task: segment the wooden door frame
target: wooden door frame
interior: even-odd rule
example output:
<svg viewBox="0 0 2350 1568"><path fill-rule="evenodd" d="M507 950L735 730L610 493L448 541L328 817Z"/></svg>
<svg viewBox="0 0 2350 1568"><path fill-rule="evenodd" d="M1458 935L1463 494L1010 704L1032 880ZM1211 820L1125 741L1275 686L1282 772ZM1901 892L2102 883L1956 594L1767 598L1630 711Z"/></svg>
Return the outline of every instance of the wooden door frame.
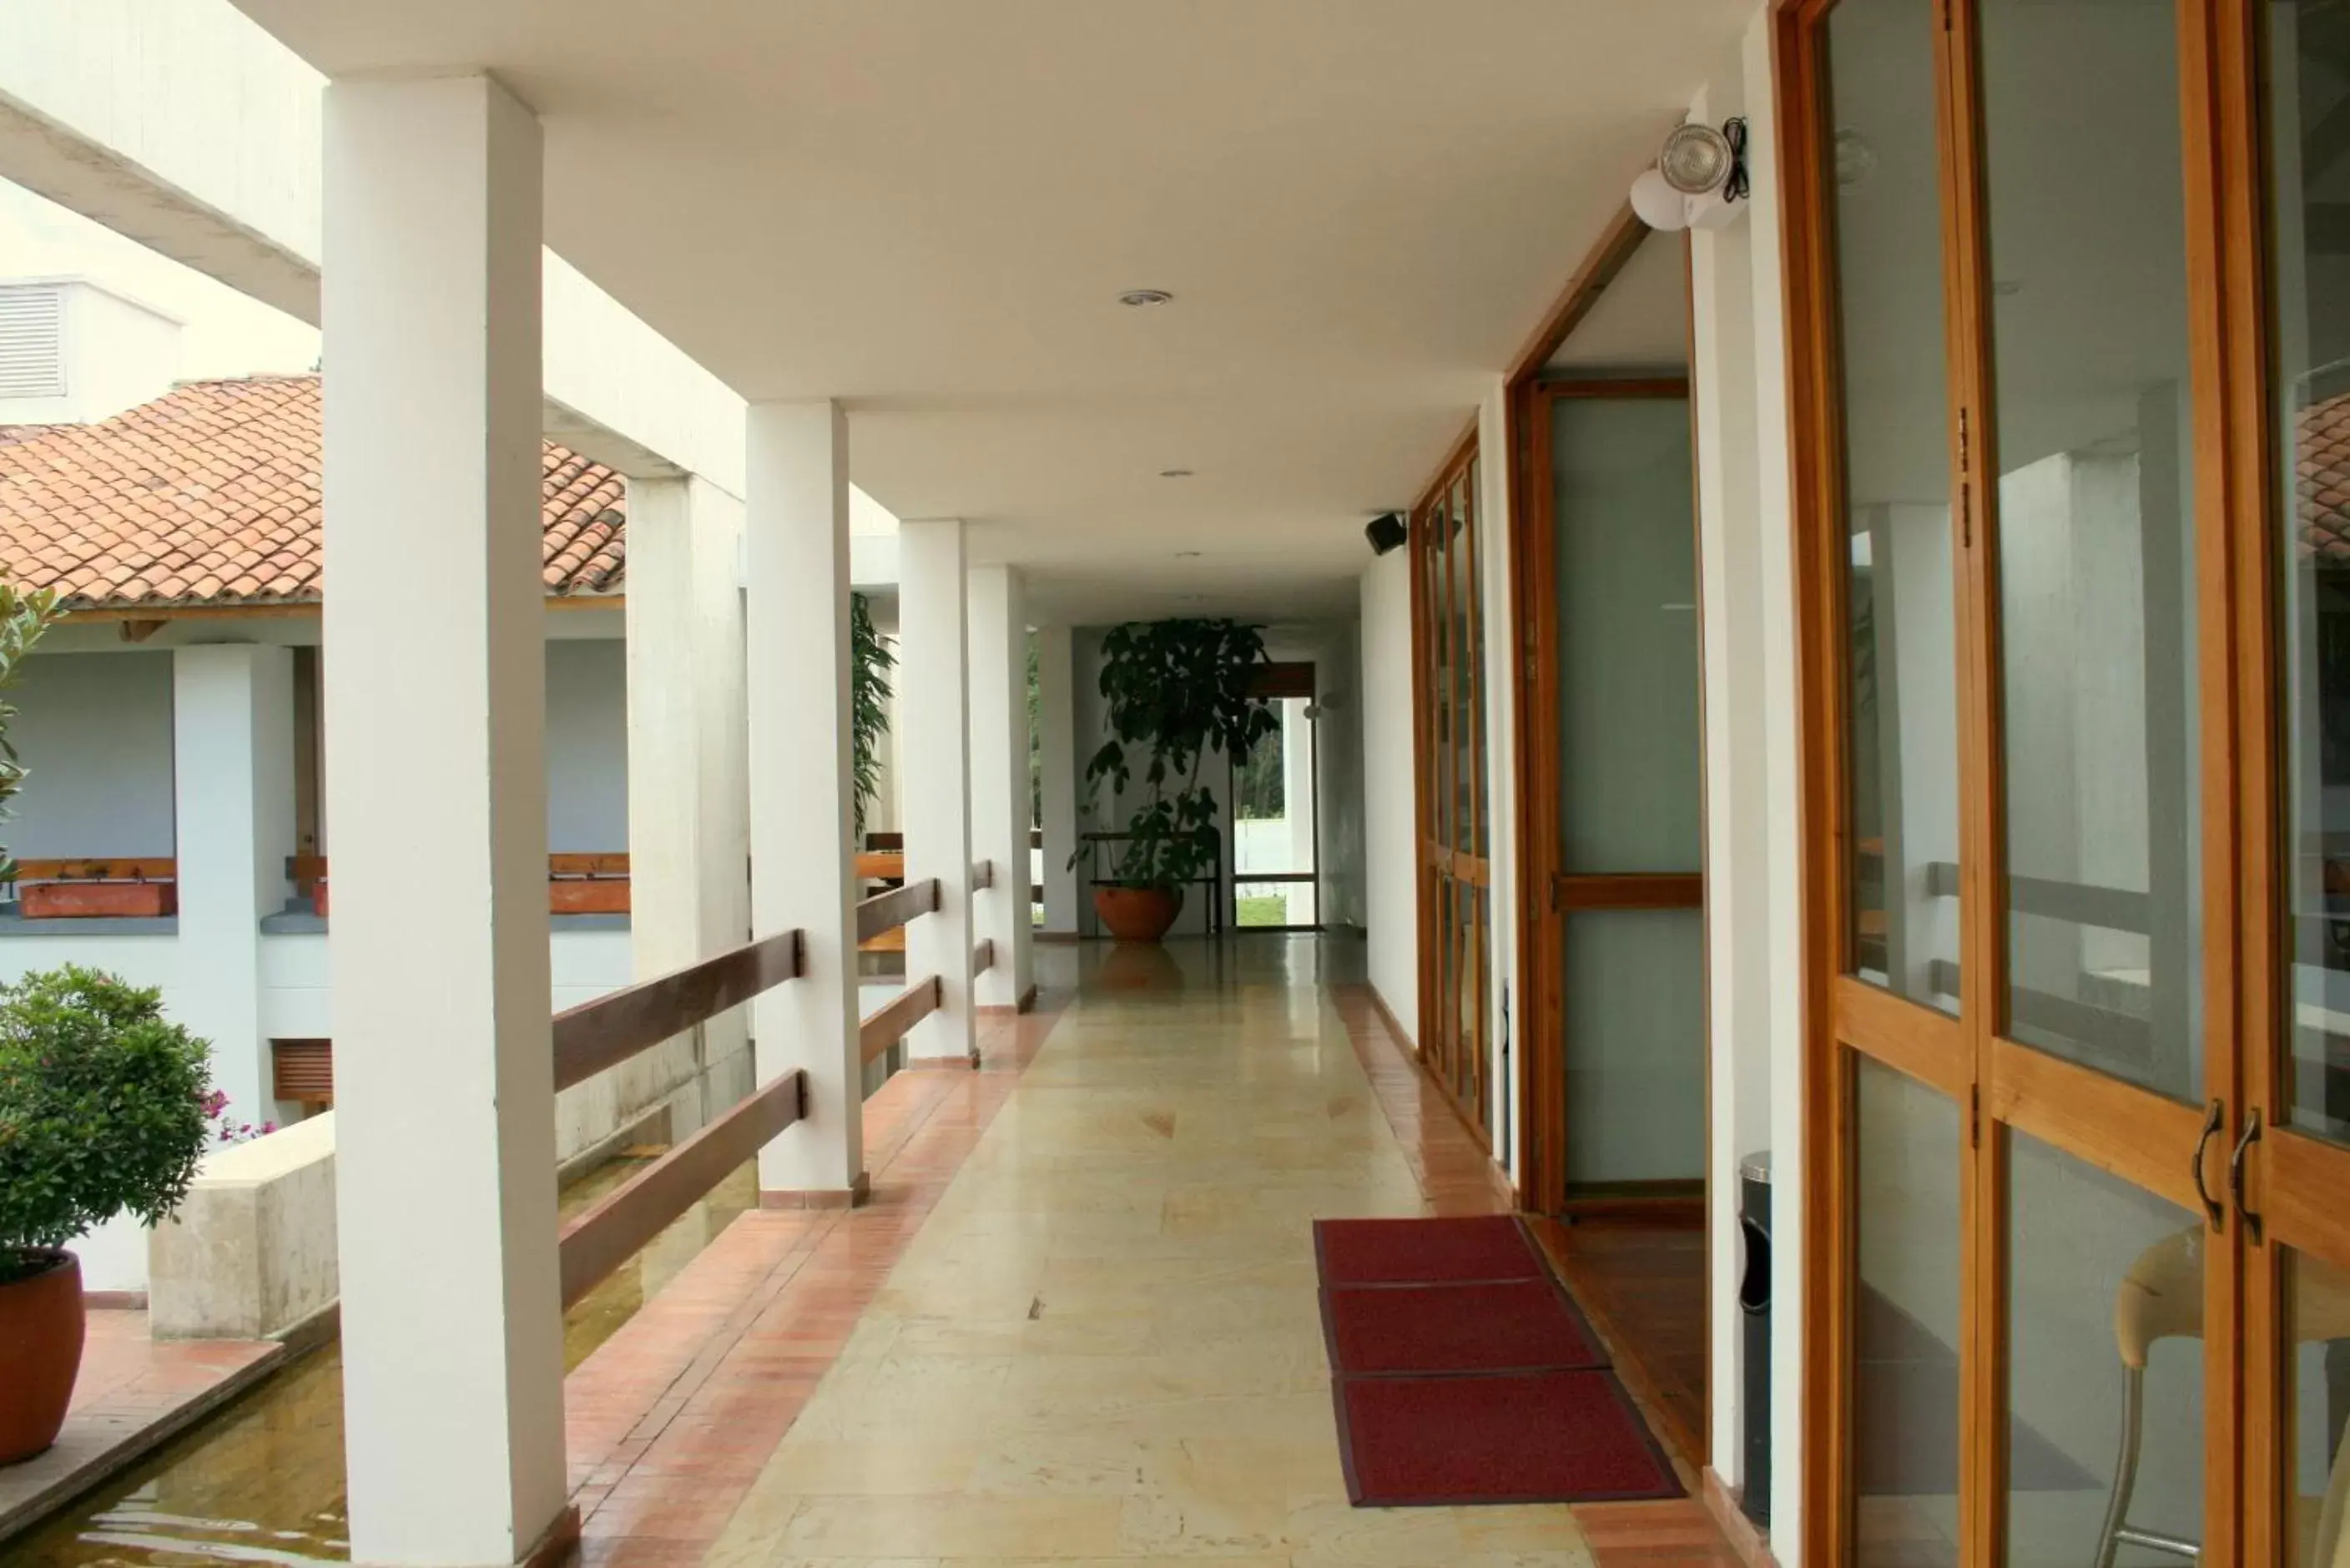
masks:
<svg viewBox="0 0 2350 1568"><path fill-rule="evenodd" d="M1778 95L1798 644L1804 1166L1804 1553L1822 1565L1848 1561L1856 1492L1850 1469L1856 1060L1876 1059L1956 1101L1967 1131L1960 1152L1961 1274L1960 1562L1994 1563L2006 1535L2008 1129L2022 1130L2197 1214L2199 1178L2215 1192L2225 1175L2197 1138L2206 1112L2018 1043L2004 1027L2007 966L1995 440L1977 0L1937 0L1936 62L1957 592L1957 701L1960 731L1961 1016L1954 1019L1854 978L1850 945L1851 828L1846 817L1845 574L1838 361L1817 25L1834 0L1773 0L1774 78ZM2181 518L2195 544L2198 659L2189 687L2199 713L2195 821L2202 850L2201 901L2204 1082L2231 1140L2241 1120L2246 1030L2273 1030L2278 998L2242 978L2274 969L2275 856L2273 760L2267 752L2274 680L2268 650L2266 378L2260 316L2261 191L2245 180L2259 137L2249 68L2256 44L2253 0L2178 0L2193 482ZM2207 1228L2205 1407L2205 1564L2278 1560L2225 1457L2273 1435L2246 1427L2240 1222Z"/></svg>
<svg viewBox="0 0 2350 1568"><path fill-rule="evenodd" d="M1526 496L1523 527L1513 530L1513 576L1521 614L1517 628L1527 651L1520 669L1517 740L1521 954L1548 957L1562 952L1567 916L1581 909L1703 909L1702 836L1698 872L1645 876L1568 874L1564 867L1558 814L1561 794L1555 514L1549 436L1555 404L1586 399L1690 400L1688 377L1564 377L1550 380L1536 376L1513 396L1524 434L1519 444ZM1639 1210L1659 1199L1637 1196L1576 1199L1568 1195L1565 1156L1566 1108L1564 965L1539 961L1520 965L1528 990L1539 975L1542 988L1520 1012L1521 1106L1529 1128L1519 1195L1522 1207L1543 1213ZM1690 530L1700 527L1693 474ZM1709 1030L1707 1081L1711 1081Z"/></svg>
<svg viewBox="0 0 2350 1568"><path fill-rule="evenodd" d="M1514 939L1519 958L1511 1093L1530 1129L1544 1103L1538 1084L1557 1071L1557 1030L1563 989L1555 965L1536 962L1547 914L1547 870L1558 864L1556 812L1537 805L1556 799L1555 755L1536 742L1555 712L1555 690L1543 672L1555 670L1555 594L1550 579L1528 561L1535 530L1533 511L1538 492L1528 471L1534 455L1532 391L1550 361L1652 233L1627 203L1614 214L1512 363L1505 381L1503 415L1508 536L1506 610L1512 654L1507 674L1514 742L1513 815L1515 883ZM1544 1168L1555 1140L1531 1136L1522 1141L1515 1189L1519 1208L1541 1212L1554 1179Z"/></svg>
<svg viewBox="0 0 2350 1568"><path fill-rule="evenodd" d="M1457 814L1461 794L1461 781L1451 771L1458 748L1449 742L1440 748L1430 728L1435 618L1453 604L1451 551L1447 550L1446 605L1429 602L1429 520L1457 489L1466 492L1472 511L1466 533L1478 612L1471 632L1476 637L1491 611L1483 603L1480 546L1476 535L1484 524L1471 480L1482 458L1477 422L1473 417L1425 485L1410 510L1409 537L1412 599L1415 741L1413 869L1419 976L1417 1060L1430 1081L1489 1156L1494 1147L1490 1112L1492 1023L1488 984L1477 988L1475 1039L1464 1044L1459 1037L1459 1010L1440 983L1451 948L1439 905L1439 855L1458 867L1452 880L1491 889L1490 860L1437 844L1437 789ZM1479 765L1490 773L1490 738L1486 732L1482 701L1491 679L1479 643L1467 707ZM1464 1054L1474 1052L1476 1093L1463 1096L1454 1083ZM1490 898L1482 946L1488 982L1491 977Z"/></svg>

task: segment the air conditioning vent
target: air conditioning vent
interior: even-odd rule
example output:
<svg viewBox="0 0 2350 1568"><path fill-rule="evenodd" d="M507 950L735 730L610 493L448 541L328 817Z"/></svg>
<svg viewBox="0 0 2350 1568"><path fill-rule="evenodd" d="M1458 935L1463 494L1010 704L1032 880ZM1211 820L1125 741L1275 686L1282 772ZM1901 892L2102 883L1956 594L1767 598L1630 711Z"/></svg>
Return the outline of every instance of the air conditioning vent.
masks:
<svg viewBox="0 0 2350 1568"><path fill-rule="evenodd" d="M67 392L62 341L63 309L60 291L54 284L0 287L0 400L59 398Z"/></svg>

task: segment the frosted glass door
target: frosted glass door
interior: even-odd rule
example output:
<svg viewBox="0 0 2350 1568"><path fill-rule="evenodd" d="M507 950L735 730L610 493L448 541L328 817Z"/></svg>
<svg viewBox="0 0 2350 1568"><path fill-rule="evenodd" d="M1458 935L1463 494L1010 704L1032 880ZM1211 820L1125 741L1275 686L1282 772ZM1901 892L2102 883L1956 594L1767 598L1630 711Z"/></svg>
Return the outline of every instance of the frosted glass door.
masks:
<svg viewBox="0 0 2350 1568"><path fill-rule="evenodd" d="M1562 969L1565 1174L1570 1194L1699 1182L1703 1177L1705 1102L1699 643L1689 408L1678 383L1588 384L1555 389L1548 400L1558 646L1557 711Z"/></svg>

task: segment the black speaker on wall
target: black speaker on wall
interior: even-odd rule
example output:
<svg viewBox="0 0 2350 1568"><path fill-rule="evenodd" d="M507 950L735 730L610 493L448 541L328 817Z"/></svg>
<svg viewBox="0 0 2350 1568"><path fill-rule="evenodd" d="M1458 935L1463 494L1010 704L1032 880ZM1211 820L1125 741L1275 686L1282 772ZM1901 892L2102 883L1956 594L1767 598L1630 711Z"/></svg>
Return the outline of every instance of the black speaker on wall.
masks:
<svg viewBox="0 0 2350 1568"><path fill-rule="evenodd" d="M1406 520L1400 514L1389 513L1374 519L1366 525L1366 535L1376 555L1385 556L1407 542L1409 530Z"/></svg>

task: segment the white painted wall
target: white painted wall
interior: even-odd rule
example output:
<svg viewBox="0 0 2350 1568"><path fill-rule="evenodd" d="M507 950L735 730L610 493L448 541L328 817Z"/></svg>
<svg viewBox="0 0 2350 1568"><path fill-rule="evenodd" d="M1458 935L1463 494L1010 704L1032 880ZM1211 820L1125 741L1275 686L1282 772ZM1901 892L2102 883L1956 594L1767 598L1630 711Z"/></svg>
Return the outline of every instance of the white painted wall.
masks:
<svg viewBox="0 0 2350 1568"><path fill-rule="evenodd" d="M55 312L57 382L51 395L0 398L0 423L85 423L102 420L166 392L179 374L181 323L145 303L78 277L10 280L4 291L18 304L35 304L38 296L51 299Z"/></svg>
<svg viewBox="0 0 2350 1568"><path fill-rule="evenodd" d="M1078 929L1082 891L1078 874L1067 865L1078 827L1078 760L1075 753L1074 653L1071 629L1065 626L1038 627L1035 634L1039 688L1040 763L1044 840L1042 880L1045 890L1045 931L1074 936Z"/></svg>
<svg viewBox="0 0 2350 1568"><path fill-rule="evenodd" d="M1361 575L1360 649L1364 849L1364 903L1369 981L1408 1034L1418 1030L1416 843L1409 551L1398 550L1373 561Z"/></svg>
<svg viewBox="0 0 2350 1568"><path fill-rule="evenodd" d="M174 854L172 665L170 652L141 650L106 653L38 654L27 660L9 699L20 711L9 731L29 775L16 803L16 819L0 827L0 839L19 859L117 856L167 857Z"/></svg>
<svg viewBox="0 0 2350 1568"><path fill-rule="evenodd" d="M1769 13L1758 6L1737 60L1724 63L1692 104L1692 113L1712 123L1733 112L1746 115L1752 192L1746 216L1730 230L1694 236L1691 253L1706 700L1709 1000L1714 1116L1708 1153L1712 1198L1710 1270L1717 1300L1728 1299L1739 1269L1737 1159L1765 1145L1773 1155L1773 1548L1783 1568L1798 1568L1802 1533L1802 1169L1804 1156L1796 640L1780 194ZM1742 1435L1735 1313L1716 1314L1711 1355L1713 1468L1731 1485L1740 1483Z"/></svg>
<svg viewBox="0 0 2350 1568"><path fill-rule="evenodd" d="M552 639L546 646L547 836L550 853L618 853L629 848L627 649L622 639Z"/></svg>

